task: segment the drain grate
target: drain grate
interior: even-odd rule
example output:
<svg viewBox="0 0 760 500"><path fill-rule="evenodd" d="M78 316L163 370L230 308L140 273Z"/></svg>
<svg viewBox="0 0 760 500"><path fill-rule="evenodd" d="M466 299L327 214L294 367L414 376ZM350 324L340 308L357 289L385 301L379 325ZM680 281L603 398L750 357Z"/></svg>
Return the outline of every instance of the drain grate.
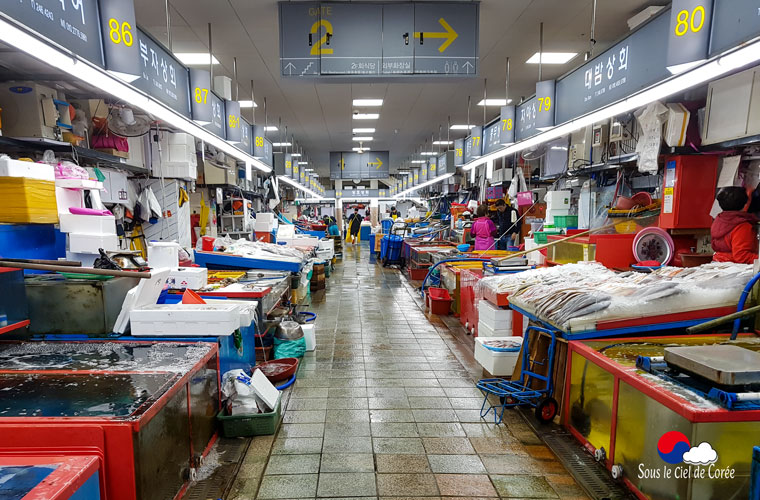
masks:
<svg viewBox="0 0 760 500"><path fill-rule="evenodd" d="M216 444L216 449L219 455L220 464L208 478L193 484L189 487L182 500L203 500L223 498L230 489L237 475L238 469L251 441L250 438L220 438Z"/></svg>
<svg viewBox="0 0 760 500"><path fill-rule="evenodd" d="M579 445L571 434L555 424L545 425L539 424L534 417L532 411L522 410L520 412L525 420L539 437L552 451L579 484L595 500L635 500L634 496L626 489L612 479L606 469L594 460L592 456Z"/></svg>

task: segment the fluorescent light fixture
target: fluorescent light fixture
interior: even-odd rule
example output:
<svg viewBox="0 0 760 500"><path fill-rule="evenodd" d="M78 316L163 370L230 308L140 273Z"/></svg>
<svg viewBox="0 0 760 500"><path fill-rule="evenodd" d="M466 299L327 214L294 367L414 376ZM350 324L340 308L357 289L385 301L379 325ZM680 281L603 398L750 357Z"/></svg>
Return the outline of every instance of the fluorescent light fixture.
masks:
<svg viewBox="0 0 760 500"><path fill-rule="evenodd" d="M374 120L379 119L379 114L377 113L354 113L353 115L353 119L358 120Z"/></svg>
<svg viewBox="0 0 760 500"><path fill-rule="evenodd" d="M306 161L299 161L298 164L301 165L307 165L310 164ZM313 169L305 169L305 171L313 171Z"/></svg>
<svg viewBox="0 0 760 500"><path fill-rule="evenodd" d="M289 142L279 142L271 144L274 147L289 147L293 145Z"/></svg>
<svg viewBox="0 0 760 500"><path fill-rule="evenodd" d="M497 98L492 99L483 99L476 105L483 106L503 106L507 105L513 101L510 99L495 99Z"/></svg>
<svg viewBox="0 0 760 500"><path fill-rule="evenodd" d="M307 168L303 170L306 172L313 172L314 170L315 169ZM301 162L298 163L301 164ZM306 164L306 162L303 163Z"/></svg>
<svg viewBox="0 0 760 500"><path fill-rule="evenodd" d="M355 134L366 133L375 133L376 128L354 128L352 132Z"/></svg>
<svg viewBox="0 0 760 500"><path fill-rule="evenodd" d="M459 124L455 124L450 127L451 130L467 130L471 129L475 127L475 125L469 125Z"/></svg>
<svg viewBox="0 0 760 500"><path fill-rule="evenodd" d="M265 126L265 131L278 131L278 127L273 125L269 125Z"/></svg>
<svg viewBox="0 0 760 500"><path fill-rule="evenodd" d="M463 167L463 171L468 171L492 160L498 159L564 136L579 129L631 111L705 83L724 75L732 71L756 62L760 59L760 41L756 41L712 60L701 66L685 72L621 101L552 128L542 133L489 154L472 161Z"/></svg>
<svg viewBox="0 0 760 500"><path fill-rule="evenodd" d="M429 151L425 151L427 152L421 152L420 154L423 156L434 156L438 154L435 152Z"/></svg>
<svg viewBox="0 0 760 500"><path fill-rule="evenodd" d="M321 195L320 195L308 188L302 185L296 181L289 178L283 175L277 177L279 181L285 182L287 184L298 189L299 189L313 198L319 200L323 199Z"/></svg>
<svg viewBox="0 0 760 500"><path fill-rule="evenodd" d="M259 105L251 100L240 100L239 103L241 108L245 108L258 107L258 106ZM276 131L276 126L275 129Z"/></svg>
<svg viewBox="0 0 760 500"><path fill-rule="evenodd" d="M297 158L301 157L301 154L299 153L291 153L291 158Z"/></svg>
<svg viewBox="0 0 760 500"><path fill-rule="evenodd" d="M353 106L362 107L375 107L382 106L383 102L383 99L353 99Z"/></svg>
<svg viewBox="0 0 760 500"><path fill-rule="evenodd" d="M439 141L435 141L431 144L436 145L453 145L454 141L447 141L441 140Z"/></svg>
<svg viewBox="0 0 760 500"><path fill-rule="evenodd" d="M409 163L416 164L423 164L427 163L427 160L413 160Z"/></svg>
<svg viewBox="0 0 760 500"><path fill-rule="evenodd" d="M549 64L561 65L565 64L577 56L577 53L565 52L542 52L544 53L537 52L526 61L527 64Z"/></svg>
<svg viewBox="0 0 760 500"><path fill-rule="evenodd" d="M372 141L374 137L370 136L355 136L351 138L354 141L361 141L365 142Z"/></svg>
<svg viewBox="0 0 760 500"><path fill-rule="evenodd" d="M360 152L367 151L367 148L359 147L353 147L352 150L355 151Z"/></svg>
<svg viewBox="0 0 760 500"><path fill-rule="evenodd" d="M174 56L178 58L184 65L193 66L208 66L210 61L209 62L210 54L208 53L174 53ZM216 65L220 64L219 60L214 56L212 59L213 64Z"/></svg>
<svg viewBox="0 0 760 500"><path fill-rule="evenodd" d="M455 174L453 172L445 174L434 179L429 180L425 182L403 191L393 196L393 198L399 198L405 195L424 188L442 181L451 177Z"/></svg>

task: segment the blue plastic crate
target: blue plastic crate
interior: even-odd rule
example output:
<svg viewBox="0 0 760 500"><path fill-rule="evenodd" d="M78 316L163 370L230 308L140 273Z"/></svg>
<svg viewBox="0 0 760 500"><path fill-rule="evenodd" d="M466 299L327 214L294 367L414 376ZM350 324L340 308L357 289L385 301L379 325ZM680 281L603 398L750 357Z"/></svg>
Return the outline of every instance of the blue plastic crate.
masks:
<svg viewBox="0 0 760 500"><path fill-rule="evenodd" d="M199 252L194 250L195 259L195 263L203 267L210 269L226 270L233 269L242 269L246 270L251 269L276 270L294 272L300 272L304 263L295 263L272 260L255 259L217 253Z"/></svg>

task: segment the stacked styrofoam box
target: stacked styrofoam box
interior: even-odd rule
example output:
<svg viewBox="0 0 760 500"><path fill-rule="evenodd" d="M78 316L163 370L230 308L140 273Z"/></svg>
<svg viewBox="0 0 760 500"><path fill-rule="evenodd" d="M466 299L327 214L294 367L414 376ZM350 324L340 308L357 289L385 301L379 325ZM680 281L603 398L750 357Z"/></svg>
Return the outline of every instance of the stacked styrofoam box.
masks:
<svg viewBox="0 0 760 500"><path fill-rule="evenodd" d="M320 240L319 245L317 252L318 258L324 259L328 260L334 258L334 240L325 238L325 239Z"/></svg>
<svg viewBox="0 0 760 500"><path fill-rule="evenodd" d="M547 204L546 211L546 224L550 225L554 225L554 216L561 215L570 215L570 204L571 192L566 190L561 191L553 191L547 192L544 198Z"/></svg>
<svg viewBox="0 0 760 500"><path fill-rule="evenodd" d="M501 377L504 376L511 376L520 354L519 347L522 343L522 337L513 337L505 336L494 338L485 338L479 337L475 339L475 343L474 356L476 361L489 373L493 376ZM515 347L506 351L498 351L490 349L484 344L490 341L505 341L514 343Z"/></svg>
<svg viewBox="0 0 760 500"><path fill-rule="evenodd" d="M546 257L538 251L532 251L526 255L529 265L535 265L539 266L545 264ZM525 250L530 250L539 246L539 244L535 243L534 238L526 238L524 241L525 246Z"/></svg>
<svg viewBox="0 0 760 500"><path fill-rule="evenodd" d="M119 247L114 216L82 215L67 213L59 214L61 232L67 233L67 259L82 261L83 265L90 265L98 255L100 247L106 251L117 251Z"/></svg>
<svg viewBox="0 0 760 500"><path fill-rule="evenodd" d="M512 311L508 309L502 309L492 304L486 300L480 300L478 303L478 337L499 337L510 336L512 329Z"/></svg>
<svg viewBox="0 0 760 500"><path fill-rule="evenodd" d="M160 156L159 152L159 144L152 142L152 175L156 177L175 178L193 180L197 179L197 159L195 145L195 139L192 135L183 133L162 133L160 137Z"/></svg>
<svg viewBox="0 0 760 500"><path fill-rule="evenodd" d="M275 221L273 213L257 213L256 216L256 223L255 221L254 231L259 232L266 232L268 233L273 231L275 227L274 223Z"/></svg>

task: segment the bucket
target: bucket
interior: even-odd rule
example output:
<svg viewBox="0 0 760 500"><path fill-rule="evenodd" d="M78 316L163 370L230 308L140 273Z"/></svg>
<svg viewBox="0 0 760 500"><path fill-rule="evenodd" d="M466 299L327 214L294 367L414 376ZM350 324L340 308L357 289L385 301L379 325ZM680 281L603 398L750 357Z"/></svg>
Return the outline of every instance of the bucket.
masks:
<svg viewBox="0 0 760 500"><path fill-rule="evenodd" d="M202 246L202 251L213 251L214 247L214 242L216 238L209 236L203 236L202 238L201 236Z"/></svg>
<svg viewBox="0 0 760 500"><path fill-rule="evenodd" d="M440 315L449 315L452 300L447 289L431 287L427 291L430 309L433 314Z"/></svg>

